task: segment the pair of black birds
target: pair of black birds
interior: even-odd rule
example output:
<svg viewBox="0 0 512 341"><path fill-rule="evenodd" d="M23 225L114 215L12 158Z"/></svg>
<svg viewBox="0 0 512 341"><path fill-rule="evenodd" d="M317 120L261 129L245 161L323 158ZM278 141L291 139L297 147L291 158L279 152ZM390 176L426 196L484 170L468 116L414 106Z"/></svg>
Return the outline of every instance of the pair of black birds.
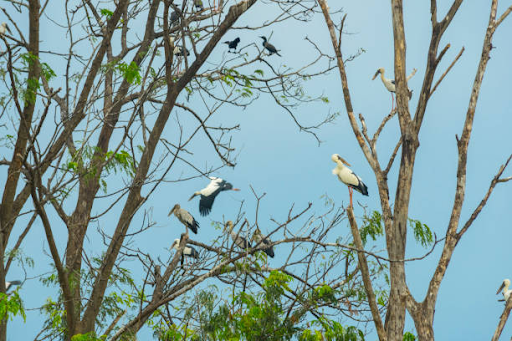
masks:
<svg viewBox="0 0 512 341"><path fill-rule="evenodd" d="M278 52L274 45L270 44L265 36L260 36L263 40L262 46L269 52L269 55L276 54L279 56L281 56ZM227 44L229 48L228 52L231 52L231 49L234 49L236 53L236 50L237 46L240 41L240 40L239 36L237 38L231 41L225 41L224 44Z"/></svg>

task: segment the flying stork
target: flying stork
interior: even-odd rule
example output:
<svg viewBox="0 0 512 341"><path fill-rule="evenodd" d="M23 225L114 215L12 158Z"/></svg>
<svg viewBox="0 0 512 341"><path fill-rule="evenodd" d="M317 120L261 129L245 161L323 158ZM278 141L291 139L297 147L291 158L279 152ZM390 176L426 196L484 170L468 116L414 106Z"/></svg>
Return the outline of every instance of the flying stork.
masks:
<svg viewBox="0 0 512 341"><path fill-rule="evenodd" d="M381 80L387 90L391 93L392 101L392 107L391 111L393 111L394 107L394 98L393 93L397 92L396 91L395 80L385 78L384 76L385 70L384 68L379 68L376 72L372 78L373 81L380 73ZM407 82L414 76L417 70L418 69L414 69L411 73L406 79ZM411 99L412 95L412 91L408 88L409 94L409 99Z"/></svg>
<svg viewBox="0 0 512 341"><path fill-rule="evenodd" d="M273 248L272 243L268 237L263 236L263 235L259 229L257 227L253 235L252 240L253 241L262 249L262 251L266 253L269 257L274 258L275 254Z"/></svg>
<svg viewBox="0 0 512 341"><path fill-rule="evenodd" d="M262 44L264 48L268 51L269 51L269 56L273 54L278 54L276 55L281 56L278 52L274 45L273 45L268 42L267 43L267 38L264 36L260 36L263 40Z"/></svg>
<svg viewBox="0 0 512 341"><path fill-rule="evenodd" d="M232 221L228 220L224 228L225 230L227 229L232 239L236 245L245 250L252 247L249 241L245 238L239 235L239 233L235 233L233 230L234 226Z"/></svg>
<svg viewBox="0 0 512 341"><path fill-rule="evenodd" d="M339 180L348 186L349 190L350 200L350 207L353 207L352 198L352 188L364 195L368 197L368 191L367 187L363 182L361 178L355 174L352 170L344 165L350 166L350 164L346 161L338 154L333 154L331 158L337 165L332 171L333 174L338 176Z"/></svg>
<svg viewBox="0 0 512 341"><path fill-rule="evenodd" d="M173 214L177 217L180 222L188 229L189 228L191 229L193 233L197 234L199 226L199 224L193 217L189 212L184 209L181 208L179 204L176 204L171 210L168 215L169 217Z"/></svg>
<svg viewBox="0 0 512 341"><path fill-rule="evenodd" d="M195 192L189 199L189 201L193 199L196 196L200 195L201 197L199 204L199 210L201 215L204 216L208 215L211 211L213 203L216 197L220 192L230 190L237 191L241 190L237 188L233 188L233 185L220 178L216 177L209 177L210 181L211 180L207 187Z"/></svg>
<svg viewBox="0 0 512 341"><path fill-rule="evenodd" d="M199 253L196 249L191 246L186 245L183 249L182 253L181 262L182 267L183 265L185 256L188 257L196 259L200 258L199 257ZM179 250L180 239L175 239L171 247L175 249L175 250Z"/></svg>
<svg viewBox="0 0 512 341"><path fill-rule="evenodd" d="M496 294L499 294L502 289L503 289L502 293L503 293L504 300L498 300L501 301L508 301L509 298L512 293L512 290L509 290L510 283L511 283L509 279L505 279L502 284L498 290Z"/></svg>

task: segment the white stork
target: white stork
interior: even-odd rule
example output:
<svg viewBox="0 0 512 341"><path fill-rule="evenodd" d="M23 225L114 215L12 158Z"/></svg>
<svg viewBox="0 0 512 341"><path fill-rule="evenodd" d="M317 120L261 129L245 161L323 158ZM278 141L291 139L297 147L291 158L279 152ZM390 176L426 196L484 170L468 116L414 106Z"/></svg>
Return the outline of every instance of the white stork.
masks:
<svg viewBox="0 0 512 341"><path fill-rule="evenodd" d="M171 210L167 216L171 216L174 212L174 214L177 218L186 228L190 228L191 229L193 233L197 234L199 226L198 222L197 222L189 212L184 209L181 208L179 204L176 204Z"/></svg>
<svg viewBox="0 0 512 341"><path fill-rule="evenodd" d="M262 250L262 251L266 253L269 257L274 258L275 254L273 248L272 243L269 238L265 237L257 227L253 235L252 239Z"/></svg>
<svg viewBox="0 0 512 341"><path fill-rule="evenodd" d="M379 68L376 72L372 78L373 81L380 73L380 75L382 82L386 88L391 94L392 100L392 110L394 109L393 104L394 106L394 98L393 93L395 93L396 92L395 81L391 79L388 79L384 77L385 69L383 68ZM407 82L414 76L417 70L418 69L414 69L411 73L406 79ZM412 95L412 91L409 89L409 99L411 99Z"/></svg>
<svg viewBox="0 0 512 341"><path fill-rule="evenodd" d="M361 178L355 174L352 170L344 165L350 166L350 164L337 154L333 154L331 158L337 165L332 171L333 174L338 176L339 180L348 186L349 190L350 200L350 206L353 207L352 198L352 188L364 195L368 197L368 191L367 187L363 182Z"/></svg>
<svg viewBox="0 0 512 341"><path fill-rule="evenodd" d="M232 239L236 245L245 250L249 248L251 248L251 243L245 238L239 235L239 233L235 233L233 230L234 226L232 220L227 220L226 224L224 229L226 230L227 229Z"/></svg>
<svg viewBox="0 0 512 341"><path fill-rule="evenodd" d="M5 282L6 292L14 285L19 285L23 283L19 280L14 280L12 281L7 281Z"/></svg>
<svg viewBox="0 0 512 341"><path fill-rule="evenodd" d="M191 246L186 245L183 249L181 260L181 265L183 265L185 256L188 257L196 259L200 258L199 257L199 253L196 249ZM175 239L171 247L175 249L175 250L179 250L180 239Z"/></svg>
<svg viewBox="0 0 512 341"><path fill-rule="evenodd" d="M496 294L500 294L498 293L503 289L502 293L503 293L504 300L498 300L501 301L507 301L512 293L512 290L509 290L510 283L511 283L509 279L505 279L502 284L498 290Z"/></svg>
<svg viewBox="0 0 512 341"><path fill-rule="evenodd" d="M232 184L227 182L221 178L215 177L209 177L211 181L206 188L200 190L195 192L189 199L189 201L193 199L196 196L200 195L201 197L199 204L199 210L201 215L204 216L208 215L211 211L213 203L216 197L220 192L230 190L237 191L241 190L237 188L233 188Z"/></svg>

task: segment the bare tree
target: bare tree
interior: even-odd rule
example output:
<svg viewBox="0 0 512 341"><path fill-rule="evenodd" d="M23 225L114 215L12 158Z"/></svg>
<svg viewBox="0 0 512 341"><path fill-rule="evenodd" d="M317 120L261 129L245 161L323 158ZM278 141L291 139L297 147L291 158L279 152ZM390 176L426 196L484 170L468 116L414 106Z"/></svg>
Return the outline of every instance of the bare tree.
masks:
<svg viewBox="0 0 512 341"><path fill-rule="evenodd" d="M416 110L413 117L409 109L409 93L406 80L406 46L402 0L391 0L393 34L394 40L394 70L396 89L397 109L384 119L372 139L367 130L364 117L359 115L360 127L354 112L350 90L341 49L341 34L345 17L336 25L331 18L331 14L326 0L318 0L328 28L337 62L345 105L352 130L365 157L374 172L377 183L386 237L386 246L390 261L390 293L384 323L377 309L370 278L364 267L366 255L360 252L359 259L362 273L365 279L365 287L379 340L402 340L404 332L405 315L407 311L414 321L419 340L434 340L433 321L438 292L456 246L481 212L498 182L508 182L511 178L502 176L512 156L507 159L492 179L487 192L466 223L459 220L466 191L467 155L475 114L475 110L492 45L492 40L496 30L512 11L512 7L508 7L501 15L497 13L498 1L494 0L490 5L490 15L484 39L481 57L478 64L465 119L460 136L456 137L458 150L456 188L451 216L447 224L441 257L433 274L423 300L418 300L413 297L405 280L405 256L408 213L413 173L419 142L419 135L429 101L434 92L463 52L463 48L450 65L434 83L434 79L440 62L450 48L449 43L439 52L440 41L464 0L455 0L446 14L439 19L436 0L431 1L431 17L432 33L427 58L427 64ZM400 135L389 160L383 164L378 158L376 144L383 127L396 113L400 127ZM400 150L399 172L396 181L396 193L390 199L388 174ZM357 228L352 209L348 208L348 214L357 246Z"/></svg>

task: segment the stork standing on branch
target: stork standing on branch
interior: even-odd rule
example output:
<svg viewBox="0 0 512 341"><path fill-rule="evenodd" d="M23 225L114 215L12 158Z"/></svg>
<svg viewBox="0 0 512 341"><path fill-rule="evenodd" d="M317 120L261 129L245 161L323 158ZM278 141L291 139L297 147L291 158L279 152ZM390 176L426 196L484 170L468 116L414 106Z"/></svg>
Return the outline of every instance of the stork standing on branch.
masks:
<svg viewBox="0 0 512 341"><path fill-rule="evenodd" d="M191 229L193 233L197 234L198 232L199 225L198 223L189 212L184 209L181 208L179 204L176 204L169 213L168 216L171 216L173 213L178 219L187 229Z"/></svg>
<svg viewBox="0 0 512 341"><path fill-rule="evenodd" d="M185 256L188 257L196 259L200 258L199 257L199 252L194 248L191 246L187 245L183 248L181 260L181 265L183 266ZM175 249L175 250L179 250L180 239L175 239L171 247Z"/></svg>
<svg viewBox="0 0 512 341"><path fill-rule="evenodd" d="M224 229L227 230L231 237L234 243L239 247L244 250L251 248L251 244L247 240L247 239L239 235L239 233L235 233L233 230L234 226L232 221L228 220L225 225Z"/></svg>
<svg viewBox="0 0 512 341"><path fill-rule="evenodd" d="M262 44L265 49L269 52L269 56L273 54L276 54L281 57L281 56L278 52L274 45L270 44L265 36L260 36L263 40Z"/></svg>
<svg viewBox="0 0 512 341"><path fill-rule="evenodd" d="M505 279L502 284L498 290L496 294L499 294L502 289L504 290L502 291L504 299L498 301L508 301L509 298L512 293L512 290L509 290L510 283L511 283L509 279Z"/></svg>
<svg viewBox="0 0 512 341"><path fill-rule="evenodd" d="M269 238L265 237L257 227L253 235L252 240L253 241L258 245L259 243L259 248L261 248L263 252L265 252L269 257L274 258L275 254L273 248L272 243Z"/></svg>
<svg viewBox="0 0 512 341"><path fill-rule="evenodd" d="M350 198L350 207L353 207L352 197L353 189L357 191L366 196L368 196L368 191L367 187L363 182L361 178L355 174L352 170L344 165L350 166L350 164L337 154L333 154L331 158L337 165L332 171L333 174L337 176L339 180L348 186Z"/></svg>
<svg viewBox="0 0 512 341"><path fill-rule="evenodd" d="M391 111L393 111L394 107L394 95L393 95L396 91L395 81L391 79L388 79L384 77L385 69L383 68L379 68L376 72L372 78L373 81L380 73L380 77L382 82L386 88L391 94L392 102L392 106ZM413 69L411 73L406 79L407 82L414 76L417 71L417 69ZM409 94L409 101L412 97L412 91L408 88Z"/></svg>

